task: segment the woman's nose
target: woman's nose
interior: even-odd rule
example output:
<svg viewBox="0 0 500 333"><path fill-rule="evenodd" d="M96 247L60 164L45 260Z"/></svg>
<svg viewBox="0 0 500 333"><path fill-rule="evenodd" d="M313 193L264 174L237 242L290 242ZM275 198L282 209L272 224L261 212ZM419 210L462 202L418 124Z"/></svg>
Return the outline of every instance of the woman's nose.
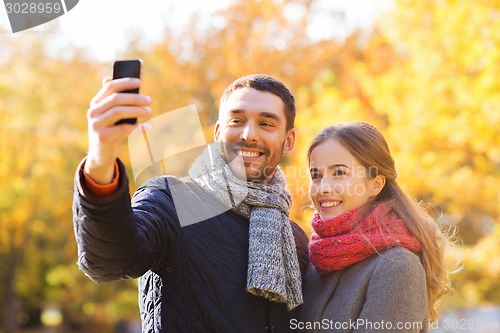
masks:
<svg viewBox="0 0 500 333"><path fill-rule="evenodd" d="M319 192L324 195L324 194L328 194L330 193L332 189L329 181L324 178L321 181L320 185Z"/></svg>
<svg viewBox="0 0 500 333"><path fill-rule="evenodd" d="M320 194L325 195L340 194L341 190L341 186L331 179L327 178L329 177L324 177L321 181L319 190Z"/></svg>

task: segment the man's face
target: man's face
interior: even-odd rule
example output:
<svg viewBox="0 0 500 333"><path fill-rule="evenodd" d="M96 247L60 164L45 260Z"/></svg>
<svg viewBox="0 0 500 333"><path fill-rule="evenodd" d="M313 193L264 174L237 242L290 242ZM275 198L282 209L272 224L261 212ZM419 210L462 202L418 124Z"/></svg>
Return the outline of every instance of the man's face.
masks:
<svg viewBox="0 0 500 333"><path fill-rule="evenodd" d="M293 147L295 139L295 129L286 131L286 120L283 102L280 97L269 92L256 90L247 86L234 91L221 106L219 116L214 132L215 141L227 143L225 153L232 171L237 176L248 181L266 183L270 181L282 155L290 153Z"/></svg>

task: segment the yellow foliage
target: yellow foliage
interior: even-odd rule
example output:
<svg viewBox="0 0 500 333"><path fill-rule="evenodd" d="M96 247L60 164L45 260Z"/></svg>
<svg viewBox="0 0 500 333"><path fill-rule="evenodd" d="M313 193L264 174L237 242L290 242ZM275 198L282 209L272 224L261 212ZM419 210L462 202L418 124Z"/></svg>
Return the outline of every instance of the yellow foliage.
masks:
<svg viewBox="0 0 500 333"><path fill-rule="evenodd" d="M153 116L194 103L199 111L207 142L212 141L212 131L217 116L218 98L226 85L237 77L252 73L266 73L277 77L290 87L297 100L297 142L292 154L282 161L293 198L291 217L310 232L309 220L312 214L308 197L309 179L306 162L306 153L311 139L321 128L339 121L360 120L375 124L386 137L396 162L399 183L415 198L432 203L459 227L468 244L463 251L464 270L456 275L457 303L498 302L500 265L492 259L500 255L499 215L500 201L500 26L498 1L395 1L395 10L382 17L372 33L354 33L342 42L331 40L313 41L308 38L308 26L314 18L311 8L313 1L237 1L215 15L220 28L201 28L196 19L179 35L165 28L165 39L148 50L129 49L127 55L144 58L142 91L152 97ZM108 305L115 297L125 304L131 304L135 286L127 284L116 285L126 290L119 294L113 287L92 287L90 293L83 293L88 279L78 272L71 220L71 199L75 167L86 152L86 112L91 98L100 88L101 76L111 74L111 64L100 64L77 55L68 60L47 57L41 40L33 45L2 45L9 55L0 65L0 257L16 264L12 266L0 265L0 274L18 272L17 293L25 301L40 304L48 300L62 302L76 316L122 314L128 310ZM298 12L293 18L286 15L288 5ZM121 151L124 160L129 161L125 145ZM486 231L494 224L491 234Z"/></svg>

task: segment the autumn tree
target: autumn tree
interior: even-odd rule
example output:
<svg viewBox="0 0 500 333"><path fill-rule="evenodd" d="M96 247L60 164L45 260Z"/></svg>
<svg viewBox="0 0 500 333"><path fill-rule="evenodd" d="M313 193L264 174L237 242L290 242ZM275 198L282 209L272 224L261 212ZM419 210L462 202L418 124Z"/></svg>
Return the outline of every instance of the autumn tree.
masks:
<svg viewBox="0 0 500 333"><path fill-rule="evenodd" d="M84 304L93 304L94 309L100 303L107 303L127 292L118 292L112 288L101 288L98 295L87 290L93 283L80 272L76 264L76 247L73 234L71 206L75 167L85 154L87 143L85 118L90 99L99 88L105 67L88 59L76 49L73 57L66 59L48 55L44 46L50 36L23 44L14 43L3 46L8 56L1 65L0 87L0 210L0 331L8 333L15 332L19 321L36 323L41 310L48 305L55 305L65 310L68 321L77 320L77 313L87 313L87 318L80 318L80 322L89 322L88 315L94 315L91 305L87 305L86 312L82 310Z"/></svg>
<svg viewBox="0 0 500 333"><path fill-rule="evenodd" d="M309 28L319 12L326 14L319 1L307 0L244 1L234 0L227 7L203 21L194 16L187 27L181 31L165 26L163 40L148 48L140 47L140 35L131 40L123 58L144 58L144 65L141 91L153 98L152 108L155 116L194 103L200 113L207 143L212 141L220 94L231 81L245 74L266 73L281 79L297 97L297 140L293 154L281 160L294 201L291 216L310 233L309 220L312 213L307 193L309 182L305 157L310 140L322 128L338 121L363 120L374 124L385 134L396 160L400 184L415 198L431 204L442 226L458 224L461 236L467 244L463 251L465 270L455 277L457 288L456 304L464 304L465 297L473 297L474 303L499 302L498 269L487 260L498 253L500 137L497 130L500 126L500 73L499 6L496 1L467 2L459 1L396 1L393 8L369 31L354 31L342 40L311 38ZM0 62L0 311L0 325L8 333L14 332L17 318L50 304L62 307L66 317L88 329L103 331L114 318L137 315L135 283L131 281L94 285L78 269L71 218L71 201L75 168L86 152L86 112L90 99L99 90L102 76L111 75L111 65L88 59L77 49L68 57L49 56L44 48L44 39L31 43L17 43L1 45L9 56ZM339 14L331 10L331 29L342 26ZM129 166L128 147L124 143L120 155Z"/></svg>

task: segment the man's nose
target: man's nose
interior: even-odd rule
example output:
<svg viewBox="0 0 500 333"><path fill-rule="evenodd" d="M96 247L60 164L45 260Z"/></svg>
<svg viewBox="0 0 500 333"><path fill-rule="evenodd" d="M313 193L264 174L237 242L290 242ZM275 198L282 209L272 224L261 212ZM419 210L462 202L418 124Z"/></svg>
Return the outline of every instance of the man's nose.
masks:
<svg viewBox="0 0 500 333"><path fill-rule="evenodd" d="M256 124L253 122L248 122L244 127L241 136L241 138L246 141L258 141L258 130Z"/></svg>

